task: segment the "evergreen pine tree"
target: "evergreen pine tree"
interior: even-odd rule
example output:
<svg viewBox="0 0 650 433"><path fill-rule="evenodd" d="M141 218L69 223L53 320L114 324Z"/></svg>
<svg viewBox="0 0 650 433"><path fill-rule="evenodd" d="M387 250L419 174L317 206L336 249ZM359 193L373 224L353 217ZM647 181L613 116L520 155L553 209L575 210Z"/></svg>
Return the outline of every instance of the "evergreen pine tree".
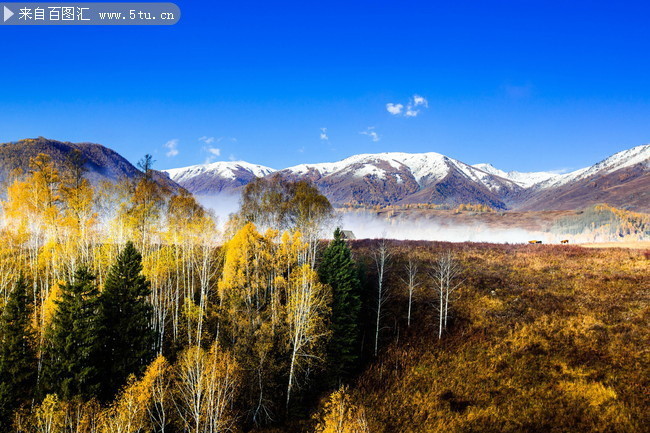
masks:
<svg viewBox="0 0 650 433"><path fill-rule="evenodd" d="M35 385L36 371L36 358L33 334L30 323L30 312L27 293L28 284L21 274L14 286L0 318L0 431L9 431L12 423L13 413L19 406L28 402L31 396Z"/></svg>
<svg viewBox="0 0 650 433"><path fill-rule="evenodd" d="M347 244L343 238L341 230L337 228L334 233L334 239L324 251L319 268L319 275L321 282L331 286L333 295L332 306L332 335L329 350L329 362L334 379L338 382L344 379L354 370L358 355L357 347L359 330L358 320L360 309L360 283L357 272L357 268Z"/></svg>
<svg viewBox="0 0 650 433"><path fill-rule="evenodd" d="M56 308L51 324L47 331L47 341L44 351L42 389L43 393L56 393L63 399L70 399L76 396L86 399L94 397L100 388L100 349L98 312L99 308L99 297L94 277L86 267L81 267L76 272L72 281L61 286L61 298L55 302Z"/></svg>
<svg viewBox="0 0 650 433"><path fill-rule="evenodd" d="M155 333L152 327L153 309L147 298L150 293L150 284L142 273L142 257L131 242L128 242L109 271L101 297L101 307L102 339L104 347L104 391L102 397L108 399L125 384L130 374L140 375L154 358Z"/></svg>

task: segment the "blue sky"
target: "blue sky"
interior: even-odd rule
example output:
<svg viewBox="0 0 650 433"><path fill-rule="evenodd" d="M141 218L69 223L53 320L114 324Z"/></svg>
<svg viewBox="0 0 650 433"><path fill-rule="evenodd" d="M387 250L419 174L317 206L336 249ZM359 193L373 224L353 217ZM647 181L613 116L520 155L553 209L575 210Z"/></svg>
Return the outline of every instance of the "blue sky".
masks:
<svg viewBox="0 0 650 433"><path fill-rule="evenodd" d="M436 151L469 163L490 162L501 169L525 171L580 168L618 151L650 141L650 7L647 2L551 1L367 1L275 2L178 0L183 15L178 25L167 27L0 27L4 50L0 62L0 142L40 136L69 141L92 141L107 145L134 162L146 153L154 153L157 168L170 168L215 160L235 158L279 168L305 162L334 161L356 153L395 151L417 152ZM402 104L400 114L390 114L386 104ZM405 116L409 105L418 115Z"/></svg>

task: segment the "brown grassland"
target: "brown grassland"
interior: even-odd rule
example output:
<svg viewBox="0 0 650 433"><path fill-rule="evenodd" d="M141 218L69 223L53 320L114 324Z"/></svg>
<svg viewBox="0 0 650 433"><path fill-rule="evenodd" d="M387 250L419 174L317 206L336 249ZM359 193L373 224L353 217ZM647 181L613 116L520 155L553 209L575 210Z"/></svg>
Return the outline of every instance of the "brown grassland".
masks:
<svg viewBox="0 0 650 433"><path fill-rule="evenodd" d="M629 242L612 242L590 243L580 244L580 246L587 248L624 248L635 249L646 250L650 251L650 241L631 241Z"/></svg>
<svg viewBox="0 0 650 433"><path fill-rule="evenodd" d="M587 249L576 246L461 244L421 242L394 242L391 283L392 293L384 336L387 348L353 383L349 391L352 401L364 410L369 430L376 433L447 432L644 432L650 424L650 335L648 325L650 317L650 258L642 251L627 249ZM415 318L407 330L404 321L407 298L401 279L407 254L421 259L422 271L441 251L452 249L464 266L464 282L453 307L453 325L440 341L436 337L432 284L425 275L416 299ZM372 241L356 241L352 247L358 259L371 257Z"/></svg>

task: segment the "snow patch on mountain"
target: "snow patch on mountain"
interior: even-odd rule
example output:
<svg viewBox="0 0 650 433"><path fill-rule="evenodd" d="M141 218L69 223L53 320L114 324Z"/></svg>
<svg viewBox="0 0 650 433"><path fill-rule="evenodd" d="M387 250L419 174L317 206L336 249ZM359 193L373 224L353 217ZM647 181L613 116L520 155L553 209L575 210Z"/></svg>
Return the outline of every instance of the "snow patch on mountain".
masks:
<svg viewBox="0 0 650 433"><path fill-rule="evenodd" d="M495 167L491 164L487 163L483 163L479 164L475 164L472 166L487 173L507 179L515 183L524 188L528 188L532 186L540 183L561 177L563 175L556 173L547 171L537 172L526 172L512 171L506 172Z"/></svg>
<svg viewBox="0 0 650 433"><path fill-rule="evenodd" d="M385 179L388 175L388 167L398 171L404 170L409 172L421 187L446 177L454 168L464 176L487 187L492 190L496 190L502 187L504 183L511 183L509 179L495 179L493 174L478 169L462 162L434 152L412 154L400 152L389 152L385 153L355 155L336 162L328 163L306 164L298 165L282 170L295 175L304 175L310 173L317 173L320 177L331 176L341 176L352 175L358 177L363 177L369 175L376 176L381 179Z"/></svg>
<svg viewBox="0 0 650 433"><path fill-rule="evenodd" d="M199 175L206 174L221 178L234 180L238 178L242 172L247 172L257 177L263 177L276 171L275 169L257 164L253 164L243 161L219 161L207 164L202 164L179 168L164 170L163 171L169 174L171 179L179 183L193 178Z"/></svg>
<svg viewBox="0 0 650 433"><path fill-rule="evenodd" d="M645 144L623 151L617 153L589 167L583 168L557 177L539 185L540 188L547 188L560 186L572 182L588 178L594 175L605 175L614 171L640 164L645 164L645 166L650 168L650 144Z"/></svg>

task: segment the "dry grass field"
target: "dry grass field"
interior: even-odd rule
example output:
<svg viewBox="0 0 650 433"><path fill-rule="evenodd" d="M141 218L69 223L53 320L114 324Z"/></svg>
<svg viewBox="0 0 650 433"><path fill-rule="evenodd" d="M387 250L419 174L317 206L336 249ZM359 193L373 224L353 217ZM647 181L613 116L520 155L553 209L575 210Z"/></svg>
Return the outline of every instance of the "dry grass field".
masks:
<svg viewBox="0 0 650 433"><path fill-rule="evenodd" d="M391 291L383 336L386 350L365 369L349 389L351 401L365 412L370 431L378 433L467 432L646 432L650 421L650 355L648 351L650 311L650 257L633 248L592 249L575 246L540 245L533 248L524 245L462 244L427 242L394 242L389 282ZM449 249L453 251L464 266L463 284L453 308L453 325L441 340L437 340L434 290L427 271L432 261L442 252ZM415 315L410 327L404 323L408 298L402 281L407 256L417 257L420 263L422 283L416 295ZM373 241L359 241L354 243L354 253L372 270ZM370 294L375 282L371 278L366 282ZM296 431L310 431L305 426Z"/></svg>
<svg viewBox="0 0 650 433"><path fill-rule="evenodd" d="M628 242L612 242L594 243L590 243L580 244L580 246L587 248L625 248L643 250L650 250L650 241L630 241Z"/></svg>

